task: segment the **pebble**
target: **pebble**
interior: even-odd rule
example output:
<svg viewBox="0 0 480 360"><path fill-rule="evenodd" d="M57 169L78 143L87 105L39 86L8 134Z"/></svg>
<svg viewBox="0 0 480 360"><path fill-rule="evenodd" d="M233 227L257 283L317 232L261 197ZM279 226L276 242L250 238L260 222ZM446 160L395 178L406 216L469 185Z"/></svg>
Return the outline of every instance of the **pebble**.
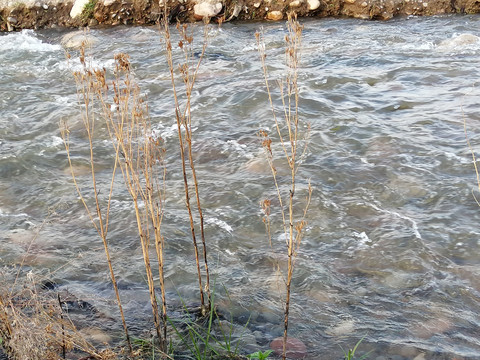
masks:
<svg viewBox="0 0 480 360"><path fill-rule="evenodd" d="M287 340L287 350L286 352L287 358L294 359L300 359L304 358L307 354L307 349L305 344L300 340L295 338L289 337ZM279 337L275 339L270 343L270 347L276 355L282 355L283 349L283 337Z"/></svg>
<svg viewBox="0 0 480 360"><path fill-rule="evenodd" d="M204 18L210 18L215 16L219 14L223 7L222 3L218 2L201 2L203 3L196 4L194 7L194 17L198 20L200 20Z"/></svg>
<svg viewBox="0 0 480 360"><path fill-rule="evenodd" d="M283 13L280 11L270 11L272 12L268 12L267 15L266 19L269 20L275 21L282 20L283 18Z"/></svg>
<svg viewBox="0 0 480 360"><path fill-rule="evenodd" d="M301 5L302 1L300 0L295 0L291 2L290 2L289 6L292 7L299 7Z"/></svg>

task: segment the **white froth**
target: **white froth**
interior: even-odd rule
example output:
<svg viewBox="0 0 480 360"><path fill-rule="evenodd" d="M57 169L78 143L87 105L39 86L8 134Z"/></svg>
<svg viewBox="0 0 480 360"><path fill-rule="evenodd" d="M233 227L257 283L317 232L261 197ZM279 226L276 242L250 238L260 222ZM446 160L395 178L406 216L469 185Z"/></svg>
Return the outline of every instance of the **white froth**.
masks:
<svg viewBox="0 0 480 360"><path fill-rule="evenodd" d="M0 52L7 51L11 51L13 50L17 52L19 51L40 52L51 52L60 51L63 49L60 45L44 43L39 39L35 36L35 32L32 30L22 30L21 32L8 34L2 37L2 41L0 47Z"/></svg>
<svg viewBox="0 0 480 360"><path fill-rule="evenodd" d="M224 221L217 218L211 217L210 217L206 219L206 223L210 225L214 225L219 227L224 230L225 230L229 233L231 233L233 232L233 228Z"/></svg>
<svg viewBox="0 0 480 360"><path fill-rule="evenodd" d="M248 159L253 159L254 155L250 152L247 151L247 145L238 143L236 140L228 140L224 145L221 153L230 152L234 151L233 152L238 154Z"/></svg>
<svg viewBox="0 0 480 360"><path fill-rule="evenodd" d="M416 238L421 239L422 239L422 237L418 229L418 226L415 220L407 216L394 211L391 211L379 208L379 207L373 204L370 204L375 210L392 215L393 215L401 219L405 220L411 224L411 228Z"/></svg>

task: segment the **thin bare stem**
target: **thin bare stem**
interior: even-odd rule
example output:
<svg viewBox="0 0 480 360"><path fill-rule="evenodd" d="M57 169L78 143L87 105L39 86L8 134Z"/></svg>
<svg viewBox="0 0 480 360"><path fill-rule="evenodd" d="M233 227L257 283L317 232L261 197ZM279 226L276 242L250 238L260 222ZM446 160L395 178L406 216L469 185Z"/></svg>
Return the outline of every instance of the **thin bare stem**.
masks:
<svg viewBox="0 0 480 360"><path fill-rule="evenodd" d="M282 122L277 116L269 80L269 76L265 60L266 56L263 36L260 32L256 34L269 102L272 110L273 118L280 147L284 156L284 160L290 170L289 189L286 195L282 194L281 188L274 165L274 149L273 142L266 130L262 130L258 133L262 139L262 143L272 174L274 185L278 199L282 218L283 232L285 236L287 255L287 269L285 281L286 288L284 314L284 329L282 358L286 360L288 330L292 287L293 272L306 222L305 218L310 204L312 189L309 182L306 200L300 220L295 210L297 173L306 152L306 141L299 160L298 153L300 125L299 120L299 96L298 79L299 51L301 40L302 27L295 18L289 15L287 26L288 33L285 37L286 47L285 53L287 69L285 79L278 81L279 95L282 106L283 118ZM263 220L266 226L267 234L271 245L270 212L270 200L264 200L263 207L265 216Z"/></svg>
<svg viewBox="0 0 480 360"><path fill-rule="evenodd" d="M192 117L191 110L192 92L197 76L199 68L206 50L207 42L207 25L205 25L204 32L204 40L199 58L195 65L192 67L193 55L192 46L193 38L187 31L187 25L176 24L180 36L180 40L178 46L183 53L184 63L179 65L178 69L185 87L185 104L183 108L180 106L179 93L176 84L175 66L173 60L173 49L171 39L170 28L167 20L167 16L164 16L163 27L163 32L166 49L166 57L169 68L175 106L175 115L178 135L185 196L185 204L188 214L197 270L197 274L200 297L202 312L206 313L210 307L210 282L204 226L204 218L200 198L198 181L193 158L192 141ZM196 234L195 223L189 188L189 181L192 181L194 186L195 198L197 205L196 209L199 220L200 233L203 249L202 255L205 272L205 280L206 284L204 290L203 284L200 256ZM187 155L191 177L188 176L187 169ZM208 303L206 306L205 301L204 291L207 293Z"/></svg>

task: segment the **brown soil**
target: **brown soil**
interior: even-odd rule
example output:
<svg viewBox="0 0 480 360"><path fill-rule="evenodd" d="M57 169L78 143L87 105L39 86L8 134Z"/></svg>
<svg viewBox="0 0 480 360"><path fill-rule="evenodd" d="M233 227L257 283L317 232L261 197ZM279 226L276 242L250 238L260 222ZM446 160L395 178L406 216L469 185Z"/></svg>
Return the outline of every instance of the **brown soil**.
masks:
<svg viewBox="0 0 480 360"><path fill-rule="evenodd" d="M469 14L480 12L480 0L321 0L312 6L311 0L217 0L223 4L222 11L211 20L213 21L256 20L274 19L278 20L285 19L288 12L294 12L300 17L353 17L363 19L370 19L387 20L396 16L415 15L430 15L460 13ZM58 0L58 4L37 1L33 7L27 7L23 2L18 2L12 7L0 7L0 31L13 31L27 28L32 29L55 27L69 27L107 25L142 25L155 24L160 18L163 10L157 0L121 0L107 1L105 5L103 0L98 0L95 5L93 13L73 19L69 15L74 0L66 1ZM194 4L206 0L167 0L171 21L189 22L196 21L194 10Z"/></svg>

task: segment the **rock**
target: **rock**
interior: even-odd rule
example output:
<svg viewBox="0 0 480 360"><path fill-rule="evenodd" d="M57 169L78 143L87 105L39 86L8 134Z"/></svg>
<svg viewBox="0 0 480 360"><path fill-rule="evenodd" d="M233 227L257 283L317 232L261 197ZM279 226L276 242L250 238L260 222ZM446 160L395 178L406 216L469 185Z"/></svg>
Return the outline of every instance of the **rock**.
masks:
<svg viewBox="0 0 480 360"><path fill-rule="evenodd" d="M201 20L204 18L210 18L215 16L219 14L223 7L222 3L218 2L212 2L208 1L206 2L202 2L194 6L194 16L197 20Z"/></svg>
<svg viewBox="0 0 480 360"><path fill-rule="evenodd" d="M259 8L261 4L261 2L257 2L252 5L256 8Z"/></svg>
<svg viewBox="0 0 480 360"><path fill-rule="evenodd" d="M427 339L433 336L449 331L453 326L452 322L448 318L444 317L436 317L438 318L433 318L429 320L421 322L411 327L411 332L417 337L423 339Z"/></svg>
<svg viewBox="0 0 480 360"><path fill-rule="evenodd" d="M354 332L355 328L355 324L353 320L345 320L333 327L326 330L326 333L329 335L336 336L340 336L350 334Z"/></svg>
<svg viewBox="0 0 480 360"><path fill-rule="evenodd" d="M320 6L320 1L318 0L307 0L308 8L308 10L312 11L318 9Z"/></svg>
<svg viewBox="0 0 480 360"><path fill-rule="evenodd" d="M80 332L85 338L92 342L99 344L108 344L112 342L112 337L100 329L96 327L89 327L87 328L81 329Z"/></svg>
<svg viewBox="0 0 480 360"><path fill-rule="evenodd" d="M8 16L7 18L7 22L9 22L11 24L16 24L17 22L17 18L13 16Z"/></svg>
<svg viewBox="0 0 480 360"><path fill-rule="evenodd" d="M461 34L453 38L442 41L437 47L441 50L452 50L452 49L466 45L473 44L479 42L480 38L479 37L472 34L464 33L466 34Z"/></svg>
<svg viewBox="0 0 480 360"><path fill-rule="evenodd" d="M413 360L425 360L425 354L423 353L421 353L414 357Z"/></svg>
<svg viewBox="0 0 480 360"><path fill-rule="evenodd" d="M305 344L301 340L294 338L290 337L287 338L286 351L287 358L294 359L300 359L304 358L307 354L307 349ZM282 355L283 351L283 337L279 337L275 339L270 343L270 347L276 355Z"/></svg>
<svg viewBox="0 0 480 360"><path fill-rule="evenodd" d="M302 1L303 0L295 0L291 2L290 1L289 7L299 7L301 5Z"/></svg>
<svg viewBox="0 0 480 360"><path fill-rule="evenodd" d="M85 6L89 1L90 0L75 0L74 4L70 12L70 17L73 19L81 15Z"/></svg>
<svg viewBox="0 0 480 360"><path fill-rule="evenodd" d="M116 0L104 0L103 3L105 7L108 7L115 3Z"/></svg>
<svg viewBox="0 0 480 360"><path fill-rule="evenodd" d="M369 4L365 1L361 3L362 8L363 7L367 7L368 5Z"/></svg>
<svg viewBox="0 0 480 360"><path fill-rule="evenodd" d="M63 36L61 43L65 48L80 48L84 41L86 46L92 46L99 41L93 36L81 30L78 31L70 32ZM67 172L67 169L64 171Z"/></svg>
<svg viewBox="0 0 480 360"><path fill-rule="evenodd" d="M344 0L344 2L352 4L354 4L356 0Z"/></svg>
<svg viewBox="0 0 480 360"><path fill-rule="evenodd" d="M283 18L283 13L280 11L271 11L267 13L266 19L269 20L275 21L282 20Z"/></svg>

